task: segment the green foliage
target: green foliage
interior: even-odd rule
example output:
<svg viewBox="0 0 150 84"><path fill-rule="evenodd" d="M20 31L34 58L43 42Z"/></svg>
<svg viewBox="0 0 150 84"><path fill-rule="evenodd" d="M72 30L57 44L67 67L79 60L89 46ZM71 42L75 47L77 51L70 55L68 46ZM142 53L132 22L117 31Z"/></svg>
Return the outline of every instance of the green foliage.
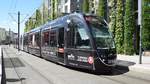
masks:
<svg viewBox="0 0 150 84"><path fill-rule="evenodd" d="M38 8L36 11L36 17L34 18L30 17L32 18L28 18L30 19L25 23L25 27L24 31L26 32L39 26L44 24L49 20L53 20L57 18L58 17L57 14L58 16L57 11L58 0L51 0L51 11L49 16L48 13L48 9L43 2L43 7L42 12L43 10L42 14Z"/></svg>
<svg viewBox="0 0 150 84"><path fill-rule="evenodd" d="M125 13L125 19L124 23L125 21L124 28L125 28L124 31L124 50L125 54L131 55L134 54L134 47L133 40L134 26L134 15L135 15L132 9L133 9L133 7L131 3L132 3L132 0L126 0Z"/></svg>
<svg viewBox="0 0 150 84"><path fill-rule="evenodd" d="M47 20L46 15L47 11L46 10L45 4L43 2L43 23L41 24L45 24Z"/></svg>
<svg viewBox="0 0 150 84"><path fill-rule="evenodd" d="M24 29L24 32L28 32L26 26Z"/></svg>
<svg viewBox="0 0 150 84"><path fill-rule="evenodd" d="M115 40L117 51L117 53L123 53L123 49L124 35L124 27L123 23L124 25L123 18L123 4L122 0L117 0L117 11L116 20L117 24L116 22L115 36Z"/></svg>
<svg viewBox="0 0 150 84"><path fill-rule="evenodd" d="M97 15L103 17L105 16L105 0L99 0L98 11Z"/></svg>
<svg viewBox="0 0 150 84"><path fill-rule="evenodd" d="M48 16L48 21L52 20L51 15Z"/></svg>
<svg viewBox="0 0 150 84"><path fill-rule="evenodd" d="M41 22L42 20L42 16L41 12L37 9L36 12L36 24L35 22L37 28L39 26L43 23Z"/></svg>
<svg viewBox="0 0 150 84"><path fill-rule="evenodd" d="M89 0L83 0L83 3L82 8L84 13L88 13L89 11Z"/></svg>
<svg viewBox="0 0 150 84"><path fill-rule="evenodd" d="M115 1L117 0L111 0L110 4L111 2L111 6L110 19L110 30L113 34L115 38L115 34L116 22L116 5Z"/></svg>
<svg viewBox="0 0 150 84"><path fill-rule="evenodd" d="M42 25L42 14L41 13L37 8L36 13L36 17L34 18L30 17L28 21L26 21L25 26L24 32L28 32L28 31L37 27L41 25Z"/></svg>
<svg viewBox="0 0 150 84"><path fill-rule="evenodd" d="M55 9L54 18L56 19L58 16L57 11L58 13L58 0L55 0Z"/></svg>
<svg viewBox="0 0 150 84"><path fill-rule="evenodd" d="M24 32L28 32L29 31L28 28L25 27L24 30Z"/></svg>
<svg viewBox="0 0 150 84"><path fill-rule="evenodd" d="M142 11L143 9L142 14L142 23L143 21L142 30L142 45L145 50L150 50L150 5L149 7L150 0L143 0L143 7Z"/></svg>
<svg viewBox="0 0 150 84"><path fill-rule="evenodd" d="M25 22L25 25L24 32L27 32L33 28L34 28L33 22L30 17L29 20Z"/></svg>
<svg viewBox="0 0 150 84"><path fill-rule="evenodd" d="M44 3L43 6L43 23L41 24L45 24L48 20L48 16L49 18L48 13L48 9L45 5Z"/></svg>
<svg viewBox="0 0 150 84"><path fill-rule="evenodd" d="M57 0L53 0L51 1L52 7L51 5L52 8L51 15L50 19L51 17L51 20L53 20L57 18L57 5L58 1Z"/></svg>
<svg viewBox="0 0 150 84"><path fill-rule="evenodd" d="M24 32L28 32L28 21L26 21L25 24Z"/></svg>
<svg viewBox="0 0 150 84"><path fill-rule="evenodd" d="M36 28L35 27L33 21L33 19L31 18L29 18L29 30Z"/></svg>

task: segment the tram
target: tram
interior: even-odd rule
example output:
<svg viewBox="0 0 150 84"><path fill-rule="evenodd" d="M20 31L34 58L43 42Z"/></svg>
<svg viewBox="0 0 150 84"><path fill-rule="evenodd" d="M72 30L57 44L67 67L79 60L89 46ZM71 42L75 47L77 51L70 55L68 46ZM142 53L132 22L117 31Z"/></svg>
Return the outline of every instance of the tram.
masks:
<svg viewBox="0 0 150 84"><path fill-rule="evenodd" d="M50 21L44 25L40 27L34 29L24 34L24 51L28 52L35 55L45 59L59 63L68 66L80 68L101 72L110 70L111 68L115 66L117 54L116 56L116 50L113 38L111 33L108 28L108 26L105 20L101 18L94 15L90 14L72 13L56 19L52 21Z"/></svg>

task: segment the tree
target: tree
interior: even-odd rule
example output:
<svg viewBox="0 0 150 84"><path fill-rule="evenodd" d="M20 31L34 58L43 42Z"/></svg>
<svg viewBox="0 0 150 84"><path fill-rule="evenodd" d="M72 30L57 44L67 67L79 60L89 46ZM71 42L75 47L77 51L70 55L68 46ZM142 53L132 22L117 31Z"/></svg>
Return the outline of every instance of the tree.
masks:
<svg viewBox="0 0 150 84"><path fill-rule="evenodd" d="M116 22L115 36L115 41L116 45L117 53L123 53L123 49L124 35L124 24L123 20L124 22L123 17L123 1L121 0L117 0L117 7L116 12L117 10L116 19L117 24Z"/></svg>
<svg viewBox="0 0 150 84"><path fill-rule="evenodd" d="M105 16L105 9L106 11L105 6L105 1L107 0L99 0L98 11L97 15L103 17Z"/></svg>
<svg viewBox="0 0 150 84"><path fill-rule="evenodd" d="M33 20L30 16L29 21L28 29L30 30L35 28L34 25Z"/></svg>
<svg viewBox="0 0 150 84"><path fill-rule="evenodd" d="M57 18L57 0L52 0L51 3L52 7L51 5L52 8L51 13L51 19L53 20Z"/></svg>
<svg viewBox="0 0 150 84"><path fill-rule="evenodd" d="M124 48L125 54L132 55L134 52L134 44L133 40L134 28L134 15L135 15L133 10L131 9L133 9L133 5L131 4L132 2L132 0L126 0L125 13L124 24L125 22L124 27Z"/></svg>
<svg viewBox="0 0 150 84"><path fill-rule="evenodd" d="M36 24L35 22L37 28L39 26L42 24L42 15L40 11L40 10L37 9L36 12Z"/></svg>
<svg viewBox="0 0 150 84"><path fill-rule="evenodd" d="M24 32L28 32L26 26L24 29Z"/></svg>
<svg viewBox="0 0 150 84"><path fill-rule="evenodd" d="M142 27L143 27L142 30L142 45L145 50L150 50L150 16L149 12L150 8L149 4L150 2L149 0L143 0L143 2L142 9L143 7L142 11L143 9L142 14L142 22L143 20Z"/></svg>
<svg viewBox="0 0 150 84"><path fill-rule="evenodd" d="M88 13L89 11L89 0L83 0L83 3L82 8L84 13Z"/></svg>
<svg viewBox="0 0 150 84"><path fill-rule="evenodd" d="M58 16L57 11L58 13L58 0L55 0L54 7L55 11L54 12L54 18L55 20Z"/></svg>
<svg viewBox="0 0 150 84"><path fill-rule="evenodd" d="M51 13L51 19L54 20L54 15L55 7L54 9L55 5L55 0L52 0L51 3L52 7L51 5L52 8Z"/></svg>
<svg viewBox="0 0 150 84"><path fill-rule="evenodd" d="M26 21L25 24L24 32L28 32L28 27L29 29L28 25L28 21Z"/></svg>
<svg viewBox="0 0 150 84"><path fill-rule="evenodd" d="M109 10L111 11L110 14L110 24L109 22L110 28L110 30L113 34L115 38L115 34L116 22L116 0L110 0L111 9Z"/></svg>
<svg viewBox="0 0 150 84"><path fill-rule="evenodd" d="M33 28L33 24L31 20L31 18L28 18L30 19L26 21L25 24L24 32L27 32Z"/></svg>
<svg viewBox="0 0 150 84"><path fill-rule="evenodd" d="M44 2L43 5L43 19L42 24L45 24L46 20L46 8Z"/></svg>
<svg viewBox="0 0 150 84"><path fill-rule="evenodd" d="M48 9L45 5L45 3L43 3L43 23L41 24L45 24L48 20Z"/></svg>

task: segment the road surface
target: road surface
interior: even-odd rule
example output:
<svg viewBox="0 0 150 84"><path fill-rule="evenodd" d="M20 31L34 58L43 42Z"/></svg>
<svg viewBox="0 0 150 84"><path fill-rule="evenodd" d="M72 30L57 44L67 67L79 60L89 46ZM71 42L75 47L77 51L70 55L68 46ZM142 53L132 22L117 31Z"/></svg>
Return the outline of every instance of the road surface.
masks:
<svg viewBox="0 0 150 84"><path fill-rule="evenodd" d="M90 72L91 71L67 67L51 62L37 57L27 53L20 51L19 53L15 48L7 46L2 46L3 48L6 74L6 78L7 84L150 84L150 74L146 74L132 71L129 71L128 68L117 67L114 69L112 74L98 74L100 73L95 74Z"/></svg>

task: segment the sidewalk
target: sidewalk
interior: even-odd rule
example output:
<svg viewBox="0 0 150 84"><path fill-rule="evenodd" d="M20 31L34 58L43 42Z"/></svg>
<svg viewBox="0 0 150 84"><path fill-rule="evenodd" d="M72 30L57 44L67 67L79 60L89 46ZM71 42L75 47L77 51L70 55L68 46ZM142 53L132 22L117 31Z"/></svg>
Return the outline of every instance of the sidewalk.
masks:
<svg viewBox="0 0 150 84"><path fill-rule="evenodd" d="M17 49L7 46L2 46L4 55L3 54L4 58L4 62L6 75L6 83L9 84L52 84L51 81L50 81L43 76L41 72L39 72L35 69L34 68L35 66L39 67L37 65L38 63L33 63L36 62L32 60L37 60L38 58L34 56L31 56L30 58L30 54L25 53L21 51L19 52L18 53ZM24 60L27 60L23 57L27 57L27 58L31 60L29 62L28 60L26 61ZM28 63L35 64L37 64L33 66L32 66ZM40 64L40 61L38 61L39 62ZM43 64L42 62L41 64Z"/></svg>
<svg viewBox="0 0 150 84"><path fill-rule="evenodd" d="M118 59L117 64L121 66L124 66L129 68L129 70L133 71L140 72L148 74L150 74L150 56L142 56L142 64L139 64L139 55L130 56L126 55L118 55L117 58Z"/></svg>

